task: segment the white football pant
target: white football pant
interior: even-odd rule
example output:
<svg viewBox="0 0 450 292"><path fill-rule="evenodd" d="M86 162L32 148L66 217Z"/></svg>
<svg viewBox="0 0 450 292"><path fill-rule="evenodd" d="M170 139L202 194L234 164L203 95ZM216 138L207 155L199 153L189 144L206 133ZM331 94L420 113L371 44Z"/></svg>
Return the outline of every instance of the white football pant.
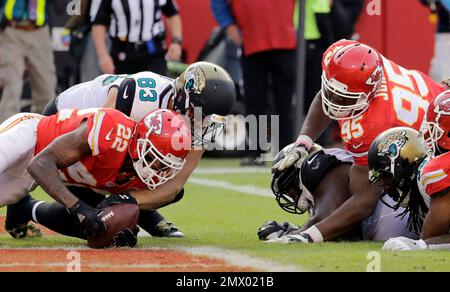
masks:
<svg viewBox="0 0 450 292"><path fill-rule="evenodd" d="M37 140L37 126L39 121L42 116L37 114L23 113L15 115L8 119L0 125L0 207L16 203L36 187L34 181L26 169L29 163L33 157Z"/></svg>
<svg viewBox="0 0 450 292"><path fill-rule="evenodd" d="M381 200L378 203L376 208L372 215L363 221L362 225L363 239L365 240L384 241L390 238L403 236L414 239L418 239L419 235L408 229L408 224L409 214L407 214L402 218L401 214L406 210L400 207L397 211L385 205ZM390 197L386 196L382 199L392 206L396 204Z"/></svg>

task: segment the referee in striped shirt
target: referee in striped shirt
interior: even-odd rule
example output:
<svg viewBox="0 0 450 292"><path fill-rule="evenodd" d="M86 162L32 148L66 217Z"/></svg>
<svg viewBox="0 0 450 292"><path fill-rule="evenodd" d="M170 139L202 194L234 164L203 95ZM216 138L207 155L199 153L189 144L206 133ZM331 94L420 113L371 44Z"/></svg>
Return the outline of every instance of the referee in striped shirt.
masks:
<svg viewBox="0 0 450 292"><path fill-rule="evenodd" d="M182 27L176 0L92 0L90 15L92 24L92 32L101 70L106 74L132 74L143 71L151 71L165 76L167 72L166 56L168 61L179 61L182 51ZM165 38L165 29L162 15L166 17L168 27L171 34L170 45L166 49ZM112 41L110 53L108 51L104 41L108 30Z"/></svg>

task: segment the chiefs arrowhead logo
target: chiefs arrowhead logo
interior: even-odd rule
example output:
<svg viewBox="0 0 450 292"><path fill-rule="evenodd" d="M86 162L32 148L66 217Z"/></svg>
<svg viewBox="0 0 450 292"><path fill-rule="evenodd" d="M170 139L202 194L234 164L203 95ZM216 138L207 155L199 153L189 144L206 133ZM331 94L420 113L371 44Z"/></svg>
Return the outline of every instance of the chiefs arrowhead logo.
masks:
<svg viewBox="0 0 450 292"><path fill-rule="evenodd" d="M159 111L155 113L150 114L145 118L144 122L150 132L160 135L162 132L162 115Z"/></svg>
<svg viewBox="0 0 450 292"><path fill-rule="evenodd" d="M447 99L439 104L435 109L435 113L437 114L446 115L450 115L450 99Z"/></svg>
<svg viewBox="0 0 450 292"><path fill-rule="evenodd" d="M366 85L373 86L374 86L379 83L383 75L383 69L381 65L378 65L376 69L373 72L369 78L366 82Z"/></svg>

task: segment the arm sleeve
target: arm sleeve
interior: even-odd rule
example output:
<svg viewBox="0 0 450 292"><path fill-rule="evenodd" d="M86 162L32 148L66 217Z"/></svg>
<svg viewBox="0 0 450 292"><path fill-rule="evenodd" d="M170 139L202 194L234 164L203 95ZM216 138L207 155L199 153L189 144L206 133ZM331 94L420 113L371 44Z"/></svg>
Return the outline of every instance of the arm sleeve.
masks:
<svg viewBox="0 0 450 292"><path fill-rule="evenodd" d="M368 154L362 154L356 153L358 154L353 153L354 161L355 164L361 166L368 166Z"/></svg>
<svg viewBox="0 0 450 292"><path fill-rule="evenodd" d="M112 4L112 0L92 0L92 2L90 12L90 19L92 24L95 25L102 25L109 26L111 17L112 13L113 15Z"/></svg>
<svg viewBox="0 0 450 292"><path fill-rule="evenodd" d="M232 16L232 12L230 8L229 1L227 0L211 0L211 5L212 11L216 20L222 29L223 28L224 28L234 23L235 23L234 17Z"/></svg>
<svg viewBox="0 0 450 292"><path fill-rule="evenodd" d="M448 161L449 155L445 154L434 158L422 169L419 181L423 188L429 196L434 196L438 195L442 193L448 192L450 184L450 176L449 178L450 170Z"/></svg>
<svg viewBox="0 0 450 292"><path fill-rule="evenodd" d="M347 150L350 153L354 160L354 164L361 166L368 166L368 152L370 148L371 143L366 143L362 140L361 144L356 144L358 146L357 148L353 147L355 144L350 144L344 143Z"/></svg>
<svg viewBox="0 0 450 292"><path fill-rule="evenodd" d="M162 13L167 17L171 17L175 15L179 14L179 9L176 0L167 0L166 5L165 3L162 7Z"/></svg>
<svg viewBox="0 0 450 292"><path fill-rule="evenodd" d="M121 83L118 89L118 92L116 100L115 108L125 114L125 115L130 116L132 111L133 106L136 93L136 82L134 78L127 78Z"/></svg>

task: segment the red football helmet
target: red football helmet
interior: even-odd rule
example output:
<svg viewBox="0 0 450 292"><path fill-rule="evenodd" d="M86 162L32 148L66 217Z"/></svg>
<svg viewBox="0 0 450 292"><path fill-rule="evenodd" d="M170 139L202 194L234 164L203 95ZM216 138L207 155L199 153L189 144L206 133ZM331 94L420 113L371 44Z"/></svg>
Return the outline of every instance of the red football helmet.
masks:
<svg viewBox="0 0 450 292"><path fill-rule="evenodd" d="M425 122L422 131L426 145L429 150L431 155L435 155L436 149L441 148L447 151L450 150L450 89L439 94L429 106L426 116Z"/></svg>
<svg viewBox="0 0 450 292"><path fill-rule="evenodd" d="M382 56L374 49L368 46L355 41L341 40L330 47L324 54L322 65L323 72L322 77L322 87L321 91L323 111L326 115L335 120L344 120L357 117L362 114L368 109L370 100L374 97L376 91L380 86L384 74Z"/></svg>
<svg viewBox="0 0 450 292"><path fill-rule="evenodd" d="M181 170L184 165L186 156L191 147L191 132L186 123L180 115L167 109L158 109L149 113L137 126L129 147L129 152L132 159L134 168L139 177L150 189L154 189L171 179Z"/></svg>

